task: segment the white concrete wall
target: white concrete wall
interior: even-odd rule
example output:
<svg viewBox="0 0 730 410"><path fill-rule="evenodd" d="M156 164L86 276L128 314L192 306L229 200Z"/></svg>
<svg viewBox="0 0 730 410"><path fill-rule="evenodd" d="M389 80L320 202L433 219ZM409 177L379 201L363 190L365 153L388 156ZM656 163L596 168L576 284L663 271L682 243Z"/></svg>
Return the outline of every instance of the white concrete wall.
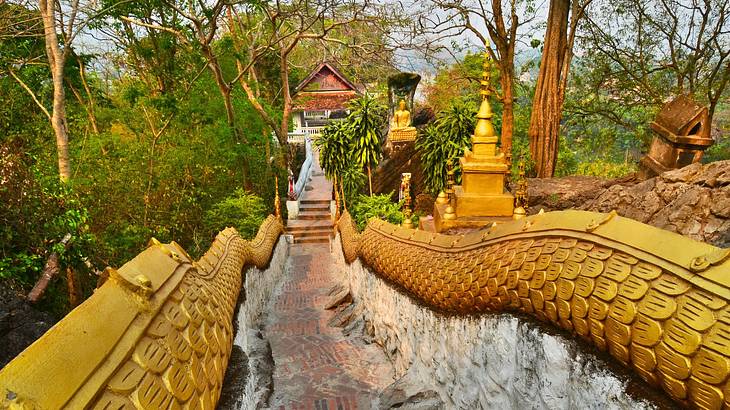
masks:
<svg viewBox="0 0 730 410"><path fill-rule="evenodd" d="M282 234L275 248L268 268L262 271L254 267L250 268L244 272L245 276L244 289L247 297L240 307L237 318L238 330L235 336L234 344L240 347L247 356L249 369L245 390L242 395L239 409L257 409L266 404L266 398L270 392L266 390L270 381L261 380L262 375L258 368L262 359L261 354L267 347L265 341L256 337L263 314L274 292L278 288L288 271L288 257L289 249L288 236Z"/></svg>
<svg viewBox="0 0 730 410"><path fill-rule="evenodd" d="M603 363L592 356L581 353L573 341L559 335L547 334L533 322L520 319L508 314L487 314L476 317L447 317L420 306L363 267L359 260L348 266L344 262L338 237L334 240L333 250L337 255L350 286L354 302L364 305L365 320L374 334L374 341L382 346L394 365L398 378L408 374L408 378L422 384L422 390L435 390L449 409L640 409L655 408L652 404L633 398L626 393L626 383L604 368Z"/></svg>

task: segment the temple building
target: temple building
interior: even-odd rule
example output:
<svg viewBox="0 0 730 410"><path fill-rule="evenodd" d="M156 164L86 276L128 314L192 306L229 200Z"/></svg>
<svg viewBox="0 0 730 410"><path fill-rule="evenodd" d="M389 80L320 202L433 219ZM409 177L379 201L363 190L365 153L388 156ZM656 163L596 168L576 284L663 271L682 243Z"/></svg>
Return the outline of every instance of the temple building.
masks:
<svg viewBox="0 0 730 410"><path fill-rule="evenodd" d="M293 99L294 104L292 113L293 125L293 131L289 135L289 142L302 142L305 136L319 134L324 127L332 120L344 118L348 113L348 103L361 95L361 91L356 86L331 64L325 62L321 64L305 79L296 87Z"/></svg>

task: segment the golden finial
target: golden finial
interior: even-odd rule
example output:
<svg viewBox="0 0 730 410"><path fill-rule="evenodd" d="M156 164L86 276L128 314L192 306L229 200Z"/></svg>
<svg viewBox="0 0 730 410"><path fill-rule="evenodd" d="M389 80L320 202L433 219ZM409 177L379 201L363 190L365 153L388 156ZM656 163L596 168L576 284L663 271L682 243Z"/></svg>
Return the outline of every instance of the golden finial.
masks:
<svg viewBox="0 0 730 410"><path fill-rule="evenodd" d="M491 72L489 48L489 41L485 42L485 54L480 93L482 100L477 116L477 123L474 134L473 142L478 142L494 144L494 151L491 155L496 155L496 144L498 139L496 135L492 122L493 112L489 101L490 91Z"/></svg>
<svg viewBox="0 0 730 410"><path fill-rule="evenodd" d="M452 158L449 158L446 165L447 169L447 173L446 188L445 192L448 198L448 201L451 202L454 197L454 191L453 187L455 184L455 172Z"/></svg>
<svg viewBox="0 0 730 410"><path fill-rule="evenodd" d="M280 200L278 190L278 175L275 175L275 200L274 198L275 215L277 218L281 218L281 211Z"/></svg>
<svg viewBox="0 0 730 410"><path fill-rule="evenodd" d="M412 219L411 205L410 188L410 174L404 173L402 176L401 185L403 189L403 211L404 219L402 225L403 227L411 229L413 228Z"/></svg>
<svg viewBox="0 0 730 410"><path fill-rule="evenodd" d="M336 181L334 185L335 203L335 221L339 220L340 214L340 208L341 204L340 203L340 198L339 191Z"/></svg>
<svg viewBox="0 0 730 410"><path fill-rule="evenodd" d="M491 59L489 50L490 46L488 38L485 42L485 49L483 67L482 78L480 82L481 86L480 94L481 94L483 100L487 100L490 94L489 88L491 81Z"/></svg>

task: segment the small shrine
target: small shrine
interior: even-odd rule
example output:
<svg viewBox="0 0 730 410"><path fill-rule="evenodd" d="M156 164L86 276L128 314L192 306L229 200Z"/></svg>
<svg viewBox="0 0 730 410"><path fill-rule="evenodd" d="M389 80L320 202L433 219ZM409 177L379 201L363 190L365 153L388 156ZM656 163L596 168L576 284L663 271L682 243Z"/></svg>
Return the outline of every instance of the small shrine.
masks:
<svg viewBox="0 0 730 410"><path fill-rule="evenodd" d="M391 111L387 140L387 144L391 145L399 143L410 142L415 141L417 134L417 130L412 124L412 118L411 114L413 106L413 100L416 88L421 79L420 75L412 73L399 73L388 78L388 84L390 105Z"/></svg>
<svg viewBox="0 0 730 410"><path fill-rule="evenodd" d="M515 197L505 189L507 177L510 171L507 159L497 146L499 139L495 132L492 121L493 113L489 100L490 68L489 55L486 53L481 83L481 93L482 100L477 116L477 123L472 139L472 145L459 160L462 172L462 185L454 185L453 177L454 173L450 165L446 191L441 193L434 207L434 222L437 232L457 227L476 228L512 220L515 207Z"/></svg>
<svg viewBox="0 0 730 410"><path fill-rule="evenodd" d="M707 107L701 106L687 96L681 95L680 96L666 104L657 115L656 119L650 125L655 134L648 153L641 159L639 174L642 179L650 178L672 169L681 168L700 161L706 149L710 147L714 142L710 135L710 127L709 116Z"/></svg>

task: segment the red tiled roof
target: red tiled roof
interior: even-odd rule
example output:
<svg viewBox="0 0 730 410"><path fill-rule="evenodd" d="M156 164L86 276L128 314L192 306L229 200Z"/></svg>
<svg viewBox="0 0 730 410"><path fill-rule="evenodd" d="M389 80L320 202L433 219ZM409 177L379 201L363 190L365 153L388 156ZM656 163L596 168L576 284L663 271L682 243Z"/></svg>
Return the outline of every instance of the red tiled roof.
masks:
<svg viewBox="0 0 730 410"><path fill-rule="evenodd" d="M327 110L339 110L347 108L348 102L353 99L358 97L358 94L354 91L343 91L341 92L299 92L294 98L293 110L300 111Z"/></svg>
<svg viewBox="0 0 730 410"><path fill-rule="evenodd" d="M304 80L296 87L295 92L299 93L305 90L310 84L315 85L322 90L339 91L343 91L348 89L357 90L357 87L345 77L342 73L329 63L323 62Z"/></svg>

